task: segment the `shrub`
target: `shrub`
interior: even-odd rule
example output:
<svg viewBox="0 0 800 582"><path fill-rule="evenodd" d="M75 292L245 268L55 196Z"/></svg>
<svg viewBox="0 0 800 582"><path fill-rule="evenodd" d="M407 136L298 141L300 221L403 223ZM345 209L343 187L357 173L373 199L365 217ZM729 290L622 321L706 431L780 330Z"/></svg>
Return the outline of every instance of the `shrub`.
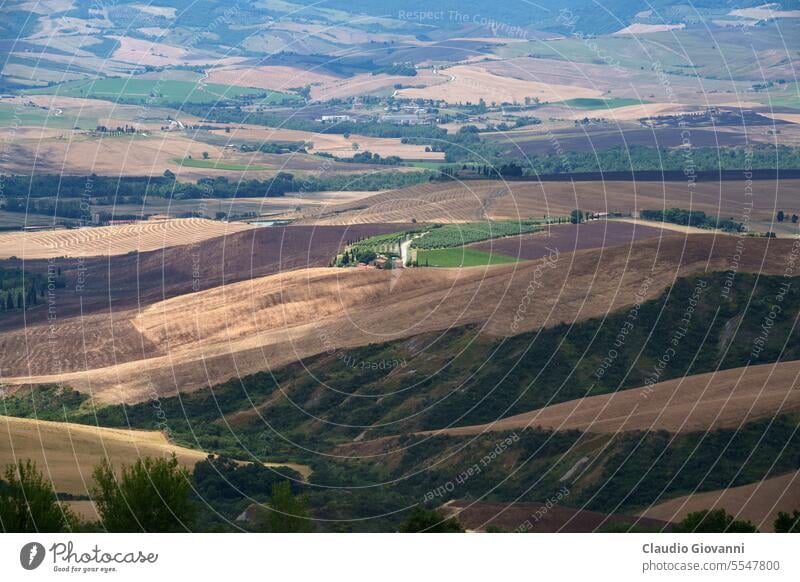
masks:
<svg viewBox="0 0 800 582"><path fill-rule="evenodd" d="M437 511L418 506L416 506L406 521L401 524L399 532L404 533L463 533L464 531L460 524L455 519L447 518Z"/></svg>
<svg viewBox="0 0 800 582"><path fill-rule="evenodd" d="M106 459L94 470L95 483L94 498L103 525L109 532L176 532L189 530L194 513L194 507L190 499L191 485L189 472L179 466L177 459L174 455L168 459L146 457L139 459L131 467L123 467L121 474L118 478L111 465Z"/></svg>
<svg viewBox="0 0 800 582"><path fill-rule="evenodd" d="M690 513L678 525L674 530L679 533L754 533L758 531L757 529L751 522L743 520L735 520L733 516L729 514L723 509L705 510Z"/></svg>
<svg viewBox="0 0 800 582"><path fill-rule="evenodd" d="M5 532L28 533L40 532L52 533L72 530L76 524L77 520L67 507L59 503L51 484L45 480L32 461L28 460L5 466L4 478L0 483L0 529Z"/></svg>

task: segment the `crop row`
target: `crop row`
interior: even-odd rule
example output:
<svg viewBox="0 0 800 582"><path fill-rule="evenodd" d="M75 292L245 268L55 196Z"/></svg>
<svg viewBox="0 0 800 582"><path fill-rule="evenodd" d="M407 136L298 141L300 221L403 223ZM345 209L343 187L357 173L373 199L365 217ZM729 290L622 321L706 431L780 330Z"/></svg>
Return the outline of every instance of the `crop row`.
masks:
<svg viewBox="0 0 800 582"><path fill-rule="evenodd" d="M534 232L538 229L536 225L511 221L504 222L491 222L456 224L447 224L430 229L425 235L414 240L412 246L421 249L450 248L481 241L497 238Z"/></svg>

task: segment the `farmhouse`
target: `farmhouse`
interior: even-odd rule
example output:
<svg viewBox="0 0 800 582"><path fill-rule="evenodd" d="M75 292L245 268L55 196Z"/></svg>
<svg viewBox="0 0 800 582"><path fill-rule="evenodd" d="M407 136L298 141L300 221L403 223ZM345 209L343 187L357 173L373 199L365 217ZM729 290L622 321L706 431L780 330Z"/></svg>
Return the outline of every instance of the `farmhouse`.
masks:
<svg viewBox="0 0 800 582"><path fill-rule="evenodd" d="M351 116L346 114L340 114L338 115L324 115L318 120L324 123L329 123L348 122L353 120Z"/></svg>
<svg viewBox="0 0 800 582"><path fill-rule="evenodd" d="M379 121L386 123L390 123L398 125L410 125L433 124L437 120L432 116L427 116L416 114L390 114L380 116Z"/></svg>

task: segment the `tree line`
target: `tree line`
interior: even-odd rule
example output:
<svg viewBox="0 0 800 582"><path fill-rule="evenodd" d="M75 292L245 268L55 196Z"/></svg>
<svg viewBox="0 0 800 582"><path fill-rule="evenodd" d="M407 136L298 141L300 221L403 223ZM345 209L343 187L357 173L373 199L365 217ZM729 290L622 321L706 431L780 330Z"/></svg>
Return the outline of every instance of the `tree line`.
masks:
<svg viewBox="0 0 800 582"><path fill-rule="evenodd" d="M86 200L113 203L135 199L143 202L148 197L180 199L248 197L280 197L290 192L305 191L344 191L356 189L373 191L404 187L428 181L437 175L431 171L408 172L389 171L347 175L327 174L300 176L281 171L267 180L230 180L223 176L199 179L194 183L177 181L174 173L168 170L160 177L65 176L54 174L27 176L8 176L5 181L5 210L19 212L33 212L80 218L86 215Z"/></svg>
<svg viewBox="0 0 800 582"><path fill-rule="evenodd" d="M707 215L702 211L682 209L680 208L670 208L663 210L644 210L640 211L640 217L644 219L700 228L720 229L727 232L743 232L746 228L744 224L731 219L727 219Z"/></svg>

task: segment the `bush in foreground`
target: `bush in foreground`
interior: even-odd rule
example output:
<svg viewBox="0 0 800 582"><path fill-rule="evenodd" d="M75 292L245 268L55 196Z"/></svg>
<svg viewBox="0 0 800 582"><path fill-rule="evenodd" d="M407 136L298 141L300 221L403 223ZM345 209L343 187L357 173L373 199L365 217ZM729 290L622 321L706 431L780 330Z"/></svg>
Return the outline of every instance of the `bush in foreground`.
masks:
<svg viewBox="0 0 800 582"><path fill-rule="evenodd" d="M144 457L129 467L123 467L120 476L116 475L111 464L105 459L94 471L96 486L93 497L103 525L110 532L172 532L189 531L194 514L194 507L190 498L191 482L189 472L180 467L175 455L168 459Z"/></svg>
<svg viewBox="0 0 800 582"><path fill-rule="evenodd" d="M447 518L438 511L416 506L406 521L401 524L399 532L404 533L413 533L417 532L426 533L463 533L464 530L456 519Z"/></svg>
<svg viewBox="0 0 800 582"><path fill-rule="evenodd" d="M679 533L754 533L758 531L756 527L749 521L743 520L737 520L723 509L711 510L705 510L690 513L676 526L675 531Z"/></svg>
<svg viewBox="0 0 800 582"><path fill-rule="evenodd" d="M777 533L800 533L800 511L794 510L791 515L785 512L779 512L777 518L774 523L774 531Z"/></svg>
<svg viewBox="0 0 800 582"><path fill-rule="evenodd" d="M33 462L28 460L6 466L0 485L0 530L9 533L52 533L70 531L75 527L77 520L68 507L58 502L50 482L46 481Z"/></svg>

